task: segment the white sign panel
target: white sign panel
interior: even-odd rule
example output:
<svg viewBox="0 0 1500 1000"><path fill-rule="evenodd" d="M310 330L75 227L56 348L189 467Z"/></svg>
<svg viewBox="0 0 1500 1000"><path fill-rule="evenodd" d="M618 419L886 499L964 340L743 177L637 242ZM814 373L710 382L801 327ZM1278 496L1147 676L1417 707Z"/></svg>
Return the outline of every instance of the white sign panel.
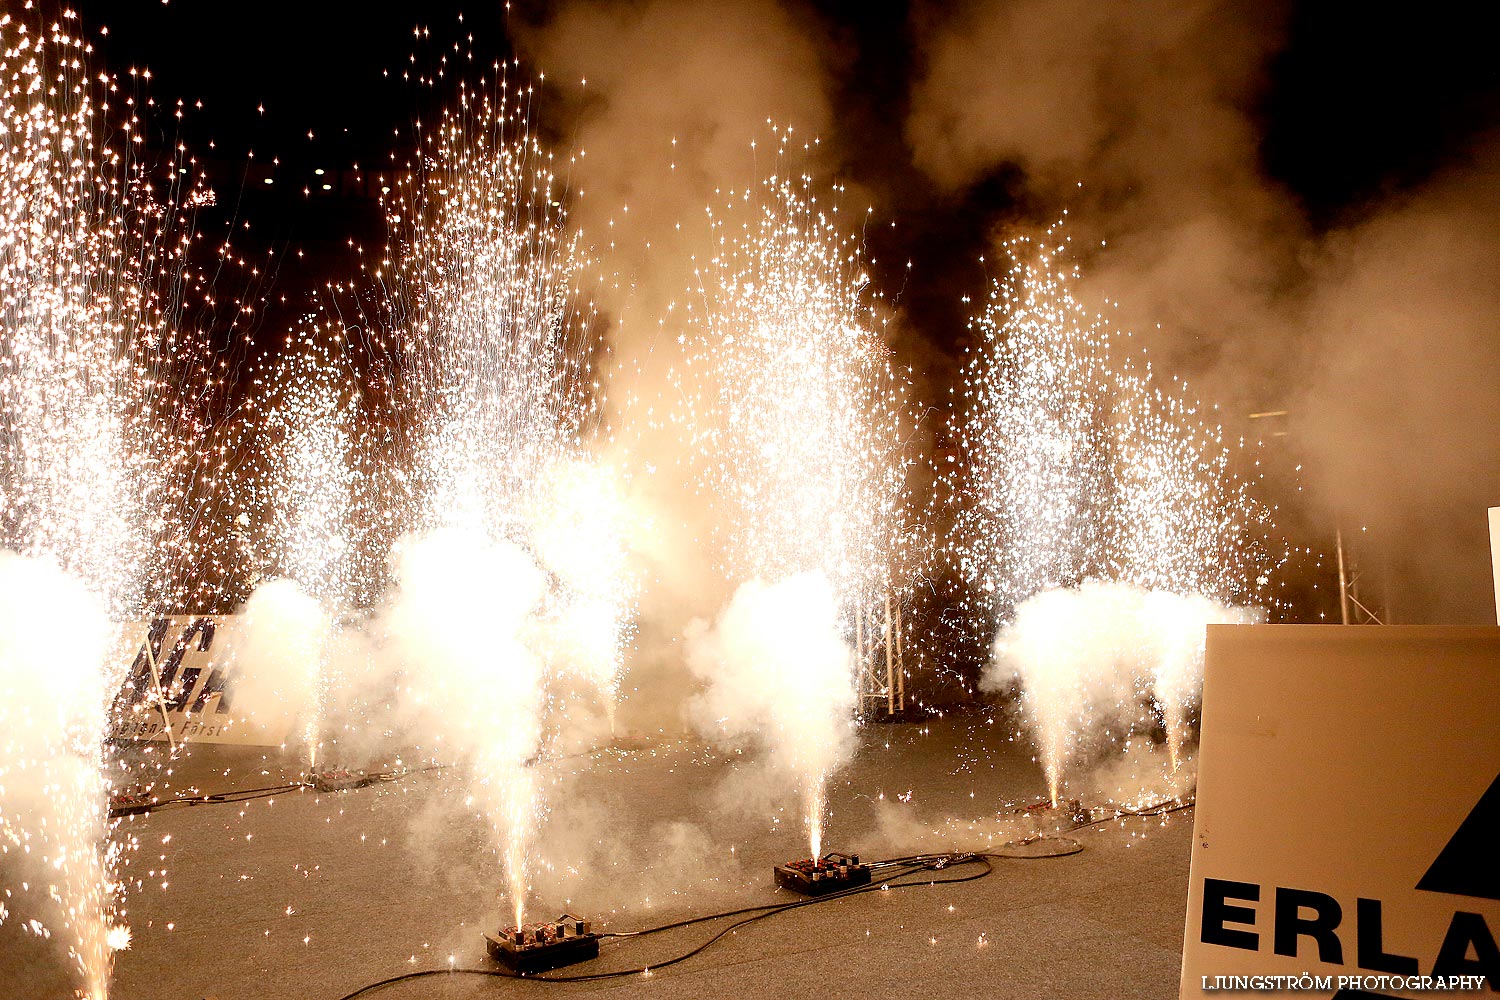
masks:
<svg viewBox="0 0 1500 1000"><path fill-rule="evenodd" d="M1500 507L1491 507L1489 511L1489 526L1492 555L1492 567L1497 617L1497 622L1500 622Z"/></svg>
<svg viewBox="0 0 1500 1000"><path fill-rule="evenodd" d="M124 678L114 704L112 737L129 740L167 739L168 723L174 740L268 746L279 745L289 737L290 725L284 716L272 722L251 721L244 711L236 711L234 696L234 654L236 642L243 640L243 619L233 615L159 617L149 622L124 623L116 653Z"/></svg>
<svg viewBox="0 0 1500 1000"><path fill-rule="evenodd" d="M1432 997L1454 987L1478 987L1482 996L1500 988L1500 640L1500 628L1281 626L1208 626L1197 798L1180 995L1183 1000L1277 990L1315 998Z"/></svg>

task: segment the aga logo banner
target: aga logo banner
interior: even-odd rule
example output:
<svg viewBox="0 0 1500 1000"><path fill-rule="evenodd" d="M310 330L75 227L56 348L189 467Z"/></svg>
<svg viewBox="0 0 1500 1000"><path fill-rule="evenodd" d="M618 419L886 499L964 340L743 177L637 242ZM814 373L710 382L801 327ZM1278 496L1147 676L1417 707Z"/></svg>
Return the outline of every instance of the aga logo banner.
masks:
<svg viewBox="0 0 1500 1000"><path fill-rule="evenodd" d="M244 631L243 618L231 615L217 616L168 616L122 625L115 656L127 667L111 713L113 738L127 740L166 740L170 731L172 740L276 746L288 738L291 726L277 718L270 725L263 716L251 721L236 703L234 683L235 649Z"/></svg>
<svg viewBox="0 0 1500 1000"><path fill-rule="evenodd" d="M1232 991L1275 989L1333 998L1480 996L1500 991L1500 682L1500 628L1276 626L1209 626L1197 797L1180 997L1197 999Z"/></svg>

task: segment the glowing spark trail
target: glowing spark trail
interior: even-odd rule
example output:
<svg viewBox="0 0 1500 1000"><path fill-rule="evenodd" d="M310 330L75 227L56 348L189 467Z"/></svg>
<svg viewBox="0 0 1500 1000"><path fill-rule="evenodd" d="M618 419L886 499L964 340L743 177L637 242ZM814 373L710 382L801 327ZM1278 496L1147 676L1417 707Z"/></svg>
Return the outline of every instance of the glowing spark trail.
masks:
<svg viewBox="0 0 1500 1000"><path fill-rule="evenodd" d="M90 588L117 607L130 605L143 545L131 526L129 456L124 453L132 374L129 355L133 299L141 295L131 263L130 232L117 206L123 197L120 153L95 146L93 89L82 74L83 43L57 28L47 39L34 36L4 18L3 144L0 148L0 287L3 291L4 353L0 357L0 402L5 424L3 519L11 543L31 554L56 553L66 569L89 580Z"/></svg>
<svg viewBox="0 0 1500 1000"><path fill-rule="evenodd" d="M275 394L263 418L272 443L271 470L264 504L270 508L277 569L285 578L271 595L260 589L245 606L253 624L255 613L264 607L281 629L291 631L282 641L298 645L301 667L291 686L307 702L297 707L311 770L316 771L328 685L328 657L333 623L349 610L355 593L359 590L351 524L357 494L352 427L356 418L346 374L334 346L318 338L316 328L288 344L267 381ZM296 594L285 592L280 585L289 581L298 589Z"/></svg>
<svg viewBox="0 0 1500 1000"><path fill-rule="evenodd" d="M337 377L338 367L308 344L285 356L273 381L282 391L265 418L278 444L270 498L276 524L274 533L281 546L280 566L285 574L332 612L342 610L350 603L351 561L348 520L354 492L351 425L356 416Z"/></svg>

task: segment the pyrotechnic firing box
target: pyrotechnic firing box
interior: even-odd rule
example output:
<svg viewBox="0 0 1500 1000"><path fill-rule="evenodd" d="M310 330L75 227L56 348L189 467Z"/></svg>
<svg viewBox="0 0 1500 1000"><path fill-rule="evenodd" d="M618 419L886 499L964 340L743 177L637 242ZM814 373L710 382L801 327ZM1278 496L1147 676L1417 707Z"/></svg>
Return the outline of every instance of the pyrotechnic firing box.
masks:
<svg viewBox="0 0 1500 1000"><path fill-rule="evenodd" d="M140 791L121 791L110 795L108 815L112 818L149 812L155 804L155 800Z"/></svg>
<svg viewBox="0 0 1500 1000"><path fill-rule="evenodd" d="M1040 829L1050 832L1065 832L1090 823L1093 819L1092 812L1077 799L1061 800L1055 805L1049 800L1043 800L1027 807L1022 811L1025 816L1035 821Z"/></svg>
<svg viewBox="0 0 1500 1000"><path fill-rule="evenodd" d="M595 958L599 955L599 935L591 931L590 922L565 913L556 920L502 928L496 935L485 934L488 955L519 974L542 972Z"/></svg>
<svg viewBox="0 0 1500 1000"><path fill-rule="evenodd" d="M869 884L871 880L870 866L860 863L857 855L830 853L819 859L801 859L774 868L775 881L778 886L804 895L819 896Z"/></svg>
<svg viewBox="0 0 1500 1000"><path fill-rule="evenodd" d="M310 777L310 783L314 789L320 792L334 792L363 787L371 782L365 774L342 768L332 768L314 772Z"/></svg>

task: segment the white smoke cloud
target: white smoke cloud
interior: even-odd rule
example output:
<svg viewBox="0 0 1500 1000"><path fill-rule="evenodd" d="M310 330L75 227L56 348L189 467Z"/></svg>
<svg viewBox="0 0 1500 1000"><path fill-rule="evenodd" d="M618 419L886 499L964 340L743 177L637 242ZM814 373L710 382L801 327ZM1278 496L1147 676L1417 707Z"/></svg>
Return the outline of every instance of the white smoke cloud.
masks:
<svg viewBox="0 0 1500 1000"><path fill-rule="evenodd" d="M256 589L240 610L242 630L233 645L233 710L249 725L269 732L298 730L297 736L312 763L318 738L321 667L332 624L321 604L289 578L268 581Z"/></svg>
<svg viewBox="0 0 1500 1000"><path fill-rule="evenodd" d="M529 555L516 544L457 529L440 529L422 537L403 539L391 556L397 589L387 624L391 655L401 666L404 709L429 725L435 752L470 769L469 791L491 825L500 844L516 922L520 924L527 894L527 852L538 819L535 777L528 765L541 749L545 705L543 664L528 642L531 617L545 594L546 578Z"/></svg>
<svg viewBox="0 0 1500 1000"><path fill-rule="evenodd" d="M1025 0L1003 4L969 3L950 15L924 19L917 29L927 57L925 74L915 83L905 131L915 164L945 188L962 188L1003 163L1024 171L1026 193L1042 213L1069 211L1071 232L1083 245L1107 239L1109 250L1089 265L1083 294L1095 308L1110 300L1119 325L1135 331L1172 370L1232 369L1237 377L1215 380L1215 400L1263 401L1266 374L1279 372L1286 359L1274 336L1286 327L1280 297L1295 278L1296 254L1305 230L1295 205L1259 170L1256 103L1269 60L1283 41L1282 13L1273 8L1159 0L1127 7L1074 0Z"/></svg>
<svg viewBox="0 0 1500 1000"><path fill-rule="evenodd" d="M820 855L825 780L851 757L855 744L852 716L856 703L852 650L839 633L837 601L826 578L819 572L806 572L769 584L755 579L743 584L713 626L701 620L691 624L685 637L688 666L707 686L689 704L689 716L700 731L733 746L752 745L767 750L769 767L795 778L802 791L804 822L808 825L813 856Z"/></svg>
<svg viewBox="0 0 1500 1000"><path fill-rule="evenodd" d="M546 625L541 639L553 667L553 692L572 701L568 715L573 720L595 707L605 719L604 731L584 733L585 739L607 738L614 725L622 662L629 642L637 590L628 544L641 533L637 514L626 493L620 476L612 469L597 463L574 461L552 470L548 492L529 517L529 542L537 560L567 593ZM563 690L569 680L582 680L586 690L574 692Z"/></svg>
<svg viewBox="0 0 1500 1000"><path fill-rule="evenodd" d="M640 470L627 485L630 501L641 512L630 550L646 585L641 594L641 642L628 686L653 691L687 685L676 641L690 619L711 614L729 598L729 586L714 569L713 527L686 442L692 432L674 421L683 359L677 341L682 304L696 286L694 269L713 252L704 210L725 192L758 182L770 161L769 139L768 120L794 127L809 138L825 133L833 123L823 37L812 23L776 0L706 3L666 0L625 5L586 1L560 4L545 22L518 26L518 43L534 68L547 75L552 96L570 104L558 116L570 122L580 155L570 166L570 191L579 195L569 214L603 264L594 299L608 321L608 355L600 360L611 427L611 452L620 465ZM624 707L639 728L661 728L677 722L677 705L663 713L645 696Z"/></svg>
<svg viewBox="0 0 1500 1000"><path fill-rule="evenodd" d="M1360 222L1332 232L1312 259L1313 289L1306 303L1307 368L1292 402L1307 449L1309 483L1343 513L1346 534L1368 525L1373 548L1386 554L1387 574L1378 562L1365 565L1380 602L1395 612L1395 621L1494 624L1485 509L1500 502L1500 421L1500 344L1495 318L1500 312L1500 208L1493 195L1500 178L1500 143L1491 140L1460 165Z"/></svg>
<svg viewBox="0 0 1500 1000"><path fill-rule="evenodd" d="M1098 740L1112 729L1128 727L1147 715L1147 698L1155 697L1165 718L1170 758L1166 765L1173 772L1186 760L1187 719L1201 695L1206 625L1213 623L1252 623L1264 618L1257 610L1223 606L1203 597L1157 592L1115 582L1087 581L1078 587L1044 591L1018 605L1013 621L1002 627L995 640L992 661L981 679L982 689L999 692L1018 682L1025 726L1031 730L1055 802L1072 767L1095 751Z"/></svg>
<svg viewBox="0 0 1500 1000"><path fill-rule="evenodd" d="M320 766L378 770L434 762L452 768L431 780L447 782L453 792L413 816L410 847L419 857L431 853L457 829L473 828L498 854L488 872L505 875L516 921L532 891L527 884L538 860L534 840L551 796L536 768L539 759L587 750L609 741L619 659L628 640L632 591L622 537L631 514L612 471L580 462L554 469L534 508L518 519L528 529L525 543L495 537L483 528L446 527L400 538L389 555L391 590L365 614L343 616L337 623L291 580L272 581L259 588L246 604L227 654L233 665L232 703L253 724L315 731L328 745L318 758Z"/></svg>
<svg viewBox="0 0 1500 1000"><path fill-rule="evenodd" d="M556 906L600 917L612 913L629 914L634 921L658 909L701 909L707 901L730 897L763 880L762 871L749 872L723 843L720 833L683 818L622 822L623 803L571 797L548 816L539 851L542 855L534 877L535 894Z"/></svg>
<svg viewBox="0 0 1500 1000"><path fill-rule="evenodd" d="M110 857L105 846L108 784L99 764L109 700L114 690L105 662L115 632L99 599L49 558L31 558L0 550L0 867L8 872L0 923L13 920L37 934L62 942L88 997L102 997L108 983L111 947L129 940L111 926Z"/></svg>

